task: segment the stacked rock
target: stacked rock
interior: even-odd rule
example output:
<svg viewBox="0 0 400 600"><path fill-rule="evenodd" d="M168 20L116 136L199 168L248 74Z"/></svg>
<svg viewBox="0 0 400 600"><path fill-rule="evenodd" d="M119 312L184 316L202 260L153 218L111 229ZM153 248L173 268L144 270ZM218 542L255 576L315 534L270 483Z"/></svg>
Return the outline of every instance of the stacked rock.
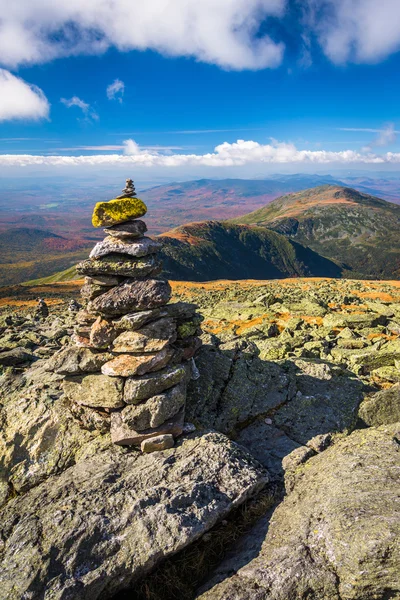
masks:
<svg viewBox="0 0 400 600"><path fill-rule="evenodd" d="M109 414L112 441L117 444L141 446L143 452L173 447L175 438L183 433L187 381L196 370L192 359L201 344L199 327L201 320L195 305L181 302L170 304L171 288L167 280L159 277L163 266L158 255L161 248L160 243L144 235L147 230L146 224L140 219L147 211L145 204L136 196L132 180L128 180L122 195L113 200L96 204L92 220L94 227L106 226L106 238L94 246L89 258L77 266L78 273L86 276L81 293L86 306L76 314L76 325L73 340L77 355L73 359L75 367L66 370L62 357L58 358L58 373L69 373L64 382L64 390L68 398L74 403L101 414Z"/></svg>

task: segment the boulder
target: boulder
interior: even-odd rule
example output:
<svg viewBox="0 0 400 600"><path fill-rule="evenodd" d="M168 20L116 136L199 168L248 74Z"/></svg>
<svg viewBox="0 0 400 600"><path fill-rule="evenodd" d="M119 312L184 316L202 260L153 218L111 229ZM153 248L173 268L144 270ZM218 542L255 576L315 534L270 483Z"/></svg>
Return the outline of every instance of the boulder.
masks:
<svg viewBox="0 0 400 600"><path fill-rule="evenodd" d="M113 342L113 351L122 353L137 352L155 352L161 350L170 343L175 342L177 334L175 321L170 318L162 318L151 323L135 331L126 331L120 334Z"/></svg>
<svg viewBox="0 0 400 600"><path fill-rule="evenodd" d="M97 434L83 429L70 412L70 403L60 389L62 377L47 372L35 362L33 367L26 371L23 378L14 376L0 378L0 434L1 478L5 478L10 489L20 494L37 485L52 475L58 474L73 464L81 448L92 441Z"/></svg>
<svg viewBox="0 0 400 600"><path fill-rule="evenodd" d="M95 277L99 275L108 275L126 277L143 277L152 275L154 276L160 273L162 269L162 264L158 256L152 254L142 258L132 258L119 254L110 254L105 257L97 259L87 259L79 263L76 267L78 273L84 275Z"/></svg>
<svg viewBox="0 0 400 600"><path fill-rule="evenodd" d="M374 394L370 397L363 401L359 409L359 416L368 426L376 426L393 423L400 422L400 383L397 383L390 388L382 390Z"/></svg>
<svg viewBox="0 0 400 600"><path fill-rule="evenodd" d="M227 561L219 568L217 578L210 581L197 596L198 600L306 600L381 600L400 597L400 547L399 543L400 527L398 499L400 456L398 442L400 432L397 426L385 427L357 431L297 467L295 487L274 512L271 519L267 516L259 522L251 533L252 549Z"/></svg>
<svg viewBox="0 0 400 600"><path fill-rule="evenodd" d="M181 409L185 405L186 391L186 383L181 383L160 394L154 396L139 404L133 404L125 407L121 412L122 421L131 429L142 431L151 428L155 428L161 425L168 420L173 418Z"/></svg>
<svg viewBox="0 0 400 600"><path fill-rule="evenodd" d="M91 374L91 375L71 377L64 380L63 387L64 391L67 397L72 401L86 406L104 408L118 408L124 406L123 397L123 379L118 377L108 377L102 374Z"/></svg>
<svg viewBox="0 0 400 600"><path fill-rule="evenodd" d="M92 217L92 223L94 227L109 226L117 224L143 216L147 211L147 207L143 201L136 197L128 198L115 199L105 202L98 202L95 206Z"/></svg>
<svg viewBox="0 0 400 600"><path fill-rule="evenodd" d="M127 453L116 447L109 447L96 455L80 461L57 478L53 478L23 496L9 502L1 514L2 544L0 578L0 600L20 600L24 598L51 598L55 600L95 600L109 598L119 590L132 584L162 561L196 540L231 511L262 488L268 480L266 474L249 456L221 434L208 433L191 436L180 443L177 448L154 454Z"/></svg>
<svg viewBox="0 0 400 600"><path fill-rule="evenodd" d="M89 258L99 258L111 254L121 254L136 257L142 257L159 252L162 246L159 242L147 237L142 237L137 240L132 241L128 241L109 236L96 244L90 253Z"/></svg>
<svg viewBox="0 0 400 600"><path fill-rule="evenodd" d="M136 404L160 393L169 388L170 388L184 380L186 376L186 371L184 367L180 366L173 366L140 377L128 377L125 382L124 391L124 402L128 404Z"/></svg>
<svg viewBox="0 0 400 600"><path fill-rule="evenodd" d="M167 280L146 279L144 280L138 280L131 283L127 283L112 289L89 303L88 310L93 313L108 316L118 316L130 312L138 311L151 308L155 308L168 302L171 296L171 288Z"/></svg>
<svg viewBox="0 0 400 600"><path fill-rule="evenodd" d="M175 351L171 347L167 347L156 353L150 353L142 355L124 354L118 356L103 365L101 370L103 374L112 377L128 377L136 375L141 375L163 369L170 362L174 355Z"/></svg>

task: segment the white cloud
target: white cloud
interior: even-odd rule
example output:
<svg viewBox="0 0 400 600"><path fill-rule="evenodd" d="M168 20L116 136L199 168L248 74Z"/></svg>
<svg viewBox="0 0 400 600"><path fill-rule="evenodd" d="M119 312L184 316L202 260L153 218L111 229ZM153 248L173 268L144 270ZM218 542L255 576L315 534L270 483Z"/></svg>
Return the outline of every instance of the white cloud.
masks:
<svg viewBox="0 0 400 600"><path fill-rule="evenodd" d="M0 121L19 119L28 119L35 120L48 118L50 106L48 101L43 92L38 87L31 85L7 71L0 68Z"/></svg>
<svg viewBox="0 0 400 600"><path fill-rule="evenodd" d="M57 57L104 52L111 46L123 51L151 49L167 56L187 56L228 69L259 69L281 65L285 40L279 40L275 29L273 39L265 31L265 19L270 16L280 19L286 18L291 30L302 39L303 55L298 58L304 67L312 61L312 42L315 38L331 61L338 64L350 61L372 63L382 60L392 53L400 50L400 0L145 0L70 0L66 2L50 0L0 0L1 27L0 32L0 64L10 68L23 64L36 64L50 61ZM298 20L298 6L304 10L301 28L290 20ZM261 23L263 34L259 35Z"/></svg>
<svg viewBox="0 0 400 600"><path fill-rule="evenodd" d="M93 155L85 156L0 155L0 166L47 166L51 167L66 166L116 166L159 167L174 169L185 167L243 167L247 165L280 165L284 164L323 165L333 164L342 165L367 164L376 165L400 163L400 153L394 153L388 152L383 154L365 153L356 152L352 150L345 150L336 152L323 150L314 151L297 149L293 144L274 142L270 144L263 144L253 141L238 140L234 143L225 142L217 146L212 153L202 154L163 154L153 149L141 149L134 140L125 140L124 145L124 154Z"/></svg>
<svg viewBox="0 0 400 600"><path fill-rule="evenodd" d="M61 56L68 56L83 53L100 53L113 46L122 51L151 49L172 56L192 56L199 60L232 69L256 69L280 65L284 45L274 42L268 35L258 36L258 28L264 18L271 15L280 16L284 12L286 0L162 0L84 0L69 0L65 3L52 0L19 0L15 2L0 0L1 27L0 32L0 63L13 67L25 63L35 64L48 61Z"/></svg>
<svg viewBox="0 0 400 600"><path fill-rule="evenodd" d="M124 82L118 79L115 79L114 82L107 87L106 91L108 99L112 100L114 99L118 100L118 102L122 103L122 98L124 94L125 89L125 85Z"/></svg>
<svg viewBox="0 0 400 600"><path fill-rule="evenodd" d="M400 50L400 0L308 0L304 5L307 26L316 32L326 55L335 63L339 64L351 61L362 63L373 63L378 62L394 52Z"/></svg>
<svg viewBox="0 0 400 600"><path fill-rule="evenodd" d="M74 96L69 99L61 98L60 101L68 108L77 107L81 110L85 117L85 120L89 121L94 120L98 120L99 118L96 112L92 109L90 105L82 100L78 96Z"/></svg>

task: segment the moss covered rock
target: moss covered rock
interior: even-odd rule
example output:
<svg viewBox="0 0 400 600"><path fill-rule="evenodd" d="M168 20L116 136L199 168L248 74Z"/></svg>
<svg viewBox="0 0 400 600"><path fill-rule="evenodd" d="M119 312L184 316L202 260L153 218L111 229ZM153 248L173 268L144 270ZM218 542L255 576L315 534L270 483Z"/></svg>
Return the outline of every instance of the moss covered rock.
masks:
<svg viewBox="0 0 400 600"><path fill-rule="evenodd" d="M92 217L92 223L94 227L108 226L113 225L137 218L138 218L146 214L147 208L143 201L138 198L124 198L120 199L114 199L107 202L98 202L95 206Z"/></svg>

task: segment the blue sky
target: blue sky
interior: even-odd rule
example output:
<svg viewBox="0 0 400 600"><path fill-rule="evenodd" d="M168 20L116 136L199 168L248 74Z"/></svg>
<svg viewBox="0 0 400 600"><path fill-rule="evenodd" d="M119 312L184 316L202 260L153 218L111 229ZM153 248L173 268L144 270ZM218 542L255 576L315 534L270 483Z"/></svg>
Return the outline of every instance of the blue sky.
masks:
<svg viewBox="0 0 400 600"><path fill-rule="evenodd" d="M166 177L222 174L232 169L241 177L285 169L294 171L342 168L395 169L400 162L399 113L400 82L400 3L396 0L309 0L290 2L281 0L147 0L146 4L129 0L87 0L84 5L75 0L56 7L48 0L18 0L27 7L25 13L0 0L0 8L6 17L0 28L0 171L4 173L21 166L42 170L119 168L161 172Z"/></svg>

